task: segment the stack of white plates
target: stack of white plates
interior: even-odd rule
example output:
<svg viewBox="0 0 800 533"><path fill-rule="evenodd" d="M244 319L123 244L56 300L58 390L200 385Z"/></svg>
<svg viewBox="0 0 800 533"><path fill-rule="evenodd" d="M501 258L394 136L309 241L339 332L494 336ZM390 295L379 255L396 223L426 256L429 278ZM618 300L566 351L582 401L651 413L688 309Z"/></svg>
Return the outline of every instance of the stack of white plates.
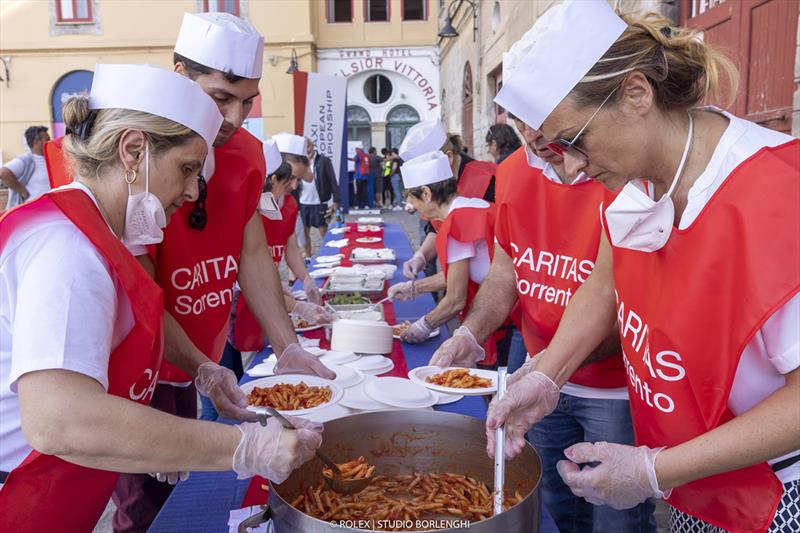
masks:
<svg viewBox="0 0 800 533"><path fill-rule="evenodd" d="M376 401L396 408L415 409L430 407L436 404L439 399L431 391L404 378L394 377L383 377L368 381L364 387L364 391L368 397Z"/></svg>
<svg viewBox="0 0 800 533"><path fill-rule="evenodd" d="M391 370L394 368L394 364L391 359L378 355L361 355L355 360L344 363L345 365L358 370L365 374L376 375L382 374Z"/></svg>
<svg viewBox="0 0 800 533"><path fill-rule="evenodd" d="M342 365L326 365L334 372L336 373L336 377L333 381L337 384L346 389L357 385L363 381L366 376L360 371L351 367Z"/></svg>
<svg viewBox="0 0 800 533"><path fill-rule="evenodd" d="M359 356L351 352L328 351L319 357L320 361L327 366L336 365L343 365L358 360Z"/></svg>

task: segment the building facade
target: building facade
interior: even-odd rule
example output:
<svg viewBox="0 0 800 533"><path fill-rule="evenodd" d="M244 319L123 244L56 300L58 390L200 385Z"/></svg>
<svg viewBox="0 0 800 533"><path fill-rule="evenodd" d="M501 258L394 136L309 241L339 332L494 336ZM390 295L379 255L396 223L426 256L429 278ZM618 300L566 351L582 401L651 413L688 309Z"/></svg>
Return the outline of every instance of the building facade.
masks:
<svg viewBox="0 0 800 533"><path fill-rule="evenodd" d="M796 136L800 135L800 36L798 32L798 2L778 0L608 0L622 11L658 11L674 22L701 29L705 39L726 49L739 66L741 78L738 99L729 109L736 114ZM438 39L440 49L443 118L449 131L463 134L470 154L480 159L489 159L485 139L487 129L493 124L506 122L505 111L494 104L493 99L502 84L502 54L530 28L541 14L558 1L554 0L448 0L440 3L440 28L445 27L448 15L459 36ZM758 61L768 57L771 61Z"/></svg>
<svg viewBox="0 0 800 533"><path fill-rule="evenodd" d="M347 77L350 112L355 125L351 132L360 135L365 145L386 146L387 134L396 142L411 123L438 114L440 103L436 36L438 25L438 0L24 0L3 0L0 4L0 160L5 162L25 150L23 132L30 124L48 125L54 138L64 133L59 109L69 96L89 88L96 63L145 63L172 69L172 50L184 12L227 11L249 20L265 37L264 67L259 96L244 126L260 138L294 127L293 77L286 70L316 71Z"/></svg>

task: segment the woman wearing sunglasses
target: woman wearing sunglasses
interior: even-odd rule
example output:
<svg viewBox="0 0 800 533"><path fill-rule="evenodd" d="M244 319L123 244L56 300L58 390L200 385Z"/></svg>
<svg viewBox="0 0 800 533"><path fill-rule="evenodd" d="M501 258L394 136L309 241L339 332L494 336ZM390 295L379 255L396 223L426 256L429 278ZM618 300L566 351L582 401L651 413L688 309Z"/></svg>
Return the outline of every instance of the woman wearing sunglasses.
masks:
<svg viewBox="0 0 800 533"><path fill-rule="evenodd" d="M713 108L697 108L707 98L712 98L722 79L736 80L733 66L688 29L674 28L659 15L618 18L604 2L567 2L525 59L517 74L508 81L497 101L517 100L514 113L555 141L552 148L563 152L567 174L584 172L620 194L603 205L604 232L594 271L572 298L556 334L536 366L528 365L502 401L491 404L487 420L490 455L494 449L494 428L533 424L555 408L554 394L616 321L619 328L638 447L601 443L580 443L568 449L558 471L574 493L590 501L625 509L650 497L665 498L670 505L673 531L796 531L800 525L800 432L798 398L800 394L800 239L798 235L800 141ZM534 79L549 85L550 96L524 95L519 90ZM580 59L560 70L548 50L559 49ZM512 456L522 448L516 436L505 449Z"/></svg>
<svg viewBox="0 0 800 533"><path fill-rule="evenodd" d="M154 244L163 238L162 228L185 201L195 200L197 177L222 121L215 103L194 82L166 70L134 65L97 65L89 97L73 97L65 104L64 115L68 133L62 145L76 173L74 182L0 216L0 479L0 515L6 531L91 531L107 505L120 472L177 472L166 477L173 483L186 477L178 472L233 469L242 478L258 474L283 479L312 456L321 442L321 427L297 420L304 428L292 432L277 424L242 423L237 427L183 419L150 408L163 350L163 292L129 251L131 247Z"/></svg>

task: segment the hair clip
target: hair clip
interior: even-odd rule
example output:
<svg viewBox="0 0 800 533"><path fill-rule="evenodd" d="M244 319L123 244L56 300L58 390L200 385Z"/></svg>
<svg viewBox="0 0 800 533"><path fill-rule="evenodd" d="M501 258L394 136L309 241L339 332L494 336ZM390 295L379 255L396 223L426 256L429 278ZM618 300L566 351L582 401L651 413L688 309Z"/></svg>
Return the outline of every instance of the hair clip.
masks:
<svg viewBox="0 0 800 533"><path fill-rule="evenodd" d="M97 115L96 110L91 110L84 121L78 124L74 129L67 127L65 133L68 134L75 135L82 141L86 141L90 135Z"/></svg>
<svg viewBox="0 0 800 533"><path fill-rule="evenodd" d="M670 26L666 25L660 28L660 32L668 39L672 37L672 29Z"/></svg>

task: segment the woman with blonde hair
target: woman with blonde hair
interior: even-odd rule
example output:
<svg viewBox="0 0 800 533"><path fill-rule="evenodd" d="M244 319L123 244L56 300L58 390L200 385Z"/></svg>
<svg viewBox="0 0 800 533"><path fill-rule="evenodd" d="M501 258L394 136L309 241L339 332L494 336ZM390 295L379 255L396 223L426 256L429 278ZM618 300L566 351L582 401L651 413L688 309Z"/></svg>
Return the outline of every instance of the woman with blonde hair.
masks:
<svg viewBox="0 0 800 533"><path fill-rule="evenodd" d="M120 472L161 472L173 484L191 470L233 470L242 478L258 474L281 480L312 456L321 439L321 427L294 420L304 428L292 432L277 424L244 423L236 427L179 418L147 407L155 389L163 348L163 293L130 252L130 248L159 243L169 216L185 201L196 198L199 172L223 120L215 104L195 83L177 74L148 66L97 65L90 95L70 98L63 114L69 130L63 146L76 172L75 182L1 215L0 222L0 433L3 445L0 449L0 513L5 531L91 531L107 505Z"/></svg>
<svg viewBox="0 0 800 533"><path fill-rule="evenodd" d="M674 27L660 15L618 17L604 1L565 2L540 32L538 40L496 100L550 140L549 148L563 155L567 174L583 172L619 193L608 197L601 210L604 233L593 272L571 299L556 334L543 355L514 374L504 400L491 403L487 419L488 453L494 454L494 429L505 422L507 456L514 456L522 449L524 430L555 409L559 388L616 322L619 328L638 448L608 443L580 443L567 449L558 471L574 493L592 502L626 509L650 497L663 498L671 505L672 531L797 531L800 527L800 370L800 234L798 228L800 197L800 141L714 108L697 106L714 97L725 81L735 95L735 71L730 62L688 29Z"/></svg>

